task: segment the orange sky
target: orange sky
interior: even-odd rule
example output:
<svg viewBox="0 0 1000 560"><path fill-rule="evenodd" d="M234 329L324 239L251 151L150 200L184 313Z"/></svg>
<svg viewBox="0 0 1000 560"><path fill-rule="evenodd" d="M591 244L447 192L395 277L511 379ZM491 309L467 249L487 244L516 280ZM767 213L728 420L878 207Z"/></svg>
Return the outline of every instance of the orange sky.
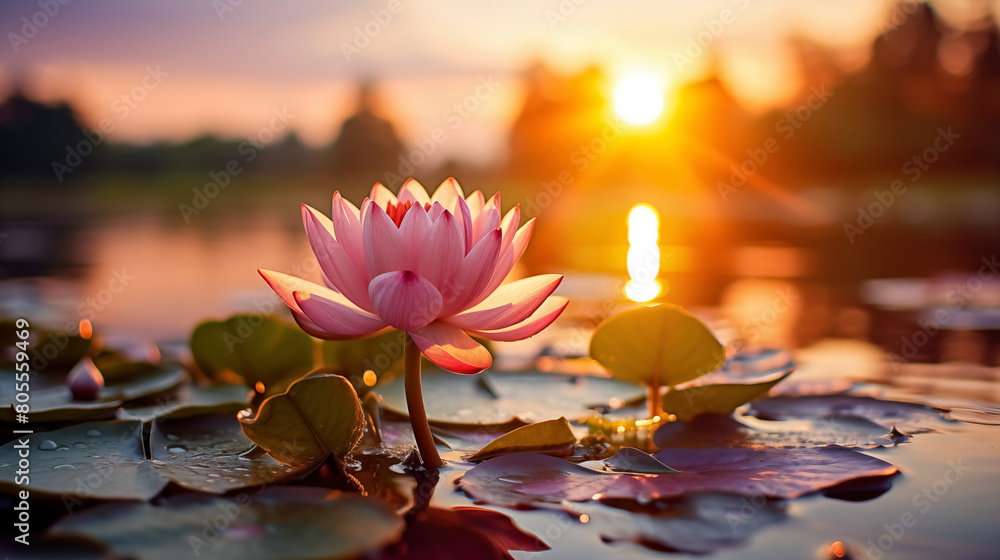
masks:
<svg viewBox="0 0 1000 560"><path fill-rule="evenodd" d="M446 126L448 135L431 160L455 156L485 163L502 154L505 132L522 96L517 73L538 58L567 73L598 62L614 76L636 70L652 73L673 84L697 78L713 59L705 53L681 60L698 34L721 53L721 70L741 98L755 108L782 102L797 86L793 63L784 47L787 38L798 34L838 48L847 64L862 62L872 37L888 28L894 4L888 0L760 0L586 2L514 0L502 3L386 0L355 4L301 1L269 2L244 0L131 2L91 1L66 3L54 16L39 16L36 2L0 4L0 26L8 40L0 50L0 68L7 87L14 71L26 78L28 92L44 100L70 99L90 127L106 117L114 121L113 140L137 142L184 139L207 131L229 137L253 134L267 124L272 110L283 107L295 116L291 125L308 143L319 144L330 141L340 120L352 111L355 80L374 76L380 81L386 113L396 121L404 138L412 142L429 136L435 128ZM448 108L474 94L481 78L500 83L456 129L446 122ZM140 86L150 66L168 74L125 112L122 98ZM938 3L942 15L955 21L970 17L979 3L969 0ZM21 17L45 22L30 39ZM217 6L236 5L218 13Z"/></svg>

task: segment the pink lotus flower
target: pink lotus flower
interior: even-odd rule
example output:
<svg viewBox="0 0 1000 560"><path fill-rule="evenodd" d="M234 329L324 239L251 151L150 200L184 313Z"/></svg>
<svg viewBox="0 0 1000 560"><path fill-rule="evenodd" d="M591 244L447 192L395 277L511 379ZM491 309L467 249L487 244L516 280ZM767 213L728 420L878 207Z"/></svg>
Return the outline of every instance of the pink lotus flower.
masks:
<svg viewBox="0 0 1000 560"><path fill-rule="evenodd" d="M335 192L331 218L304 204L301 211L309 241L322 269L324 286L267 269L258 271L292 311L296 322L308 333L321 339L338 340L362 338L392 327L407 332L422 354L443 369L462 374L475 374L491 366L491 355L474 337L499 341L514 341L533 336L553 322L567 305L567 299L551 295L561 281L562 275L540 275L505 284L501 284L525 250L534 227L533 218L518 230L520 211L517 206L501 218L499 192L487 201L478 189L466 198L459 184L451 178L443 182L431 197L416 180L407 180L396 197L378 182L359 209Z"/></svg>

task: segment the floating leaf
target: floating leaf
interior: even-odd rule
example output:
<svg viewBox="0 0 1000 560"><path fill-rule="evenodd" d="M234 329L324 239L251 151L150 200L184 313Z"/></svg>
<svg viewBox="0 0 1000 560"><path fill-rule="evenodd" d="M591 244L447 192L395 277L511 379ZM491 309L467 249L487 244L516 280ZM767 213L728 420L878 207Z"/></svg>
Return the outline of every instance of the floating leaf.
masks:
<svg viewBox="0 0 1000 560"><path fill-rule="evenodd" d="M590 354L616 377L644 385L656 380L663 385L674 386L717 370L724 362L725 350L705 325L693 315L675 305L664 304L632 309L614 316L600 324L594 332L590 346Z"/></svg>
<svg viewBox="0 0 1000 560"><path fill-rule="evenodd" d="M155 421L150 432L150 452L159 473L183 487L209 493L223 493L231 490L271 483L301 474L306 469L289 467L266 455L251 459L242 455L255 444L242 433L240 423L232 416L201 416L195 417Z"/></svg>
<svg viewBox="0 0 1000 560"><path fill-rule="evenodd" d="M663 412L673 414L683 422L701 414L708 413L727 415L732 413L735 409L744 404L766 394L770 389L790 375L792 371L787 371L767 381L747 384L736 384L730 383L701 385L669 390L662 398Z"/></svg>
<svg viewBox="0 0 1000 560"><path fill-rule="evenodd" d="M468 471L459 481L459 487L474 498L498 505L515 507L536 502L587 501L596 496L600 498L644 499L671 498L694 492L728 492L748 496L762 496L787 499L818 491L855 478L889 476L899 471L885 461L844 448L825 447L821 448L705 449L667 449L654 454L655 459L682 471L674 474L656 475L630 475L596 471L555 457L531 453L506 455L485 461Z"/></svg>
<svg viewBox="0 0 1000 560"><path fill-rule="evenodd" d="M576 515L588 515L588 525L606 541L629 541L654 549L699 554L707 554L723 548L737 547L746 544L752 536L763 529L788 519L784 507L776 502L759 498L751 502L745 497L722 493L692 494L677 503L664 504L654 513L644 512L639 514L597 503L566 503L563 508Z"/></svg>
<svg viewBox="0 0 1000 560"><path fill-rule="evenodd" d="M315 464L325 459L331 452L342 458L359 443L365 428L365 416L360 402L350 382L340 375L321 373L305 377L290 385L285 393L270 397L261 404L255 416L241 418L244 433L277 460L290 465Z"/></svg>
<svg viewBox="0 0 1000 560"><path fill-rule="evenodd" d="M33 494L47 494L53 496L71 496L77 501L82 498L147 500L158 494L167 482L144 457L142 445L142 423L137 421L110 421L78 424L57 430L16 439L0 447L0 487L27 489ZM30 483L26 477L18 482L15 472L22 444L26 442L30 458Z"/></svg>
<svg viewBox="0 0 1000 560"><path fill-rule="evenodd" d="M197 326L192 333L190 343L192 357L201 371L213 378L220 378L226 370L238 374L250 387L261 381L268 388L284 378L297 378L313 369L313 339L296 326L274 318L257 315L237 315L222 321L206 321Z"/></svg>
<svg viewBox="0 0 1000 560"><path fill-rule="evenodd" d="M677 473L679 471L663 463L651 455L633 447L623 447L614 455L602 461L606 469L616 472L642 474L664 474Z"/></svg>
<svg viewBox="0 0 1000 560"><path fill-rule="evenodd" d="M475 376L461 376L435 369L427 369L423 374L422 384L426 410L430 421L441 424L477 424L492 425L503 424L519 419L528 422L564 417L574 420L593 414L587 404L606 404L615 400L625 401L643 398L643 390L630 383L606 378L545 373L525 373L493 374L489 376L492 391L487 391ZM376 386L375 391L384 397L384 409L406 416L406 404L403 379L396 379L388 383Z"/></svg>
<svg viewBox="0 0 1000 560"><path fill-rule="evenodd" d="M32 379L32 386L29 417L32 422L44 423L51 422L77 422L87 420L110 418L114 416L114 411L125 402L157 395L176 388L186 379L186 372L180 368L150 370L140 376L107 383L100 391L97 401L92 402L74 401L61 375L49 376L37 376ZM13 403L15 398L14 385L14 372L6 372L0 375L3 384L0 388L0 403ZM0 421L14 422L14 411L8 404L0 408Z"/></svg>
<svg viewBox="0 0 1000 560"><path fill-rule="evenodd" d="M514 560L508 551L543 551L551 549L546 543L537 537L522 530L507 516L490 510L468 507L458 507L451 509L429 508L410 517L401 541L386 551L380 560L444 560L495 559Z"/></svg>
<svg viewBox="0 0 1000 560"><path fill-rule="evenodd" d="M917 433L929 431L946 425L943 415L945 411L925 405L844 395L776 397L755 401L745 414L768 420L816 419L833 416L852 416L864 418L883 426L888 431L894 427L908 433Z"/></svg>
<svg viewBox="0 0 1000 560"><path fill-rule="evenodd" d="M744 417L738 420L726 415L703 414L687 422L680 421L662 425L653 435L653 443L659 448L760 447L816 447L830 445L865 449L891 445L906 440L906 436L894 436L890 430L863 418L851 416L835 416L797 421L775 422L762 421Z"/></svg>
<svg viewBox="0 0 1000 560"><path fill-rule="evenodd" d="M518 428L492 441L468 459L470 461L481 461L504 454L530 451L533 452L569 455L576 440L569 423L564 416L558 419L543 421Z"/></svg>
<svg viewBox="0 0 1000 560"><path fill-rule="evenodd" d="M30 480L15 480L16 469L4 469L0 476L0 487L28 489L32 492L60 496L75 503L85 498L147 500L158 494L169 481L203 492L218 493L270 483L301 474L304 469L287 467L268 456L253 458L242 456L254 444L242 434L236 418L221 416L203 416L186 419L155 422L150 433L151 460L145 459L143 451L142 422L135 420L83 423L30 437L31 469ZM17 465L18 439L0 448L0 464Z"/></svg>
<svg viewBox="0 0 1000 560"><path fill-rule="evenodd" d="M264 490L258 494L223 497L189 494L167 497L157 504L104 504L58 520L48 531L55 536L83 538L103 544L117 556L148 560L174 560L178 558L261 560L297 560L353 558L375 552L400 538L405 524L388 506L373 498L310 487L277 487Z"/></svg>
<svg viewBox="0 0 1000 560"><path fill-rule="evenodd" d="M249 405L251 392L247 386L230 384L208 387L186 384L175 391L166 398L154 405L146 405L126 406L118 415L123 418L135 418L147 421L160 417L181 418L209 414L235 414Z"/></svg>

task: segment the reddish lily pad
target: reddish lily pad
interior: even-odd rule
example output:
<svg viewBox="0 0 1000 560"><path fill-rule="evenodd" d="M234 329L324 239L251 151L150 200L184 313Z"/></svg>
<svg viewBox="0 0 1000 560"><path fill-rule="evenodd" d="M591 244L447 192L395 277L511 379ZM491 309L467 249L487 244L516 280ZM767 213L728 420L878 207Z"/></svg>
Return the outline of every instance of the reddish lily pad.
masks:
<svg viewBox="0 0 1000 560"><path fill-rule="evenodd" d="M678 502L658 504L656 512L644 511L640 514L596 503L566 503L563 508L576 515L587 515L590 526L601 535L602 540L613 542L622 541L633 542L657 550L706 554L725 548L739 547L745 544L759 531L787 519L787 514L781 502L759 498L752 500L742 496L720 493L693 494Z"/></svg>
<svg viewBox="0 0 1000 560"><path fill-rule="evenodd" d="M80 538L101 544L117 556L147 560L171 560L193 557L209 560L238 558L242 560L298 560L354 558L375 552L399 539L404 529L403 521L385 504L374 498L311 487L276 487L255 494L224 497L190 494L171 496L158 503L106 504L60 519L48 531L55 536Z"/></svg>
<svg viewBox="0 0 1000 560"><path fill-rule="evenodd" d="M459 481L459 487L478 500L498 505L514 507L539 502L585 501L593 499L614 498L643 500L678 497L689 493L719 491L743 495L790 499L814 492L857 478L891 476L899 471L896 467L879 459L840 447L819 448L703 449L666 449L653 455L657 460L682 472L660 475L627 475L593 470L555 457L531 453L506 455L489 460L468 471Z"/></svg>
<svg viewBox="0 0 1000 560"><path fill-rule="evenodd" d="M508 551L512 550L533 552L549 550L549 546L539 538L522 530L507 516L490 510L468 507L459 507L451 509L429 508L413 515L409 519L402 540L387 551L381 560L444 560L493 559L514 560Z"/></svg>
<svg viewBox="0 0 1000 560"><path fill-rule="evenodd" d="M762 421L744 417L740 420L721 415L705 414L686 422L679 421L662 425L653 436L653 443L659 448L760 447L816 447L830 445L866 449L892 445L908 440L907 435L896 432L863 418L852 416L835 416L804 420L775 422Z"/></svg>
<svg viewBox="0 0 1000 560"><path fill-rule="evenodd" d="M766 420L816 419L833 416L852 416L864 418L883 426L888 430L895 428L906 433L917 433L930 431L948 425L943 416L945 411L929 406L904 402L882 400L873 398L842 395L775 397L753 402L746 414Z"/></svg>

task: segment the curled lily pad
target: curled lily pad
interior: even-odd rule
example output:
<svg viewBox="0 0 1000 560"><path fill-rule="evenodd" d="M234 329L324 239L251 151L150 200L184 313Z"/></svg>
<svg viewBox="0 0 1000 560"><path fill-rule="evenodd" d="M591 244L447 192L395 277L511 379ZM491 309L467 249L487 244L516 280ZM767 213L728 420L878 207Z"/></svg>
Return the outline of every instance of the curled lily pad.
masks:
<svg viewBox="0 0 1000 560"><path fill-rule="evenodd" d="M745 414L767 420L817 419L833 416L851 416L865 418L882 426L887 430L896 429L909 433L921 433L948 425L943 416L945 411L925 405L844 395L826 395L822 396L777 397L755 401Z"/></svg>
<svg viewBox="0 0 1000 560"><path fill-rule="evenodd" d="M591 339L590 354L616 377L642 385L651 384L673 386L686 382L719 369L725 360L725 350L705 325L693 315L675 305L664 304L648 307L640 307L615 315L598 326Z"/></svg>
<svg viewBox="0 0 1000 560"><path fill-rule="evenodd" d="M679 471L663 463L651 455L633 447L622 447L615 455L603 460L604 467L610 471L637 474L664 474L677 473Z"/></svg>
<svg viewBox="0 0 1000 560"><path fill-rule="evenodd" d="M192 333L190 340L191 355L200 370L211 377L225 381L225 372L231 372L241 377L248 386L254 386L258 381L267 388L283 379L294 379L310 371L314 367L313 339L296 326L272 317L257 315L237 315L222 321L206 321L197 326Z"/></svg>
<svg viewBox="0 0 1000 560"><path fill-rule="evenodd" d="M33 378L30 405L29 419L33 422L43 423L52 422L77 422L86 420L110 418L114 416L114 411L125 402L157 395L178 387L186 378L186 372L180 367L149 370L138 376L107 383L100 391L96 401L88 402L74 400L62 376L44 376L45 379ZM14 403L14 372L8 372L0 376L3 380L0 395L0 422L14 422L14 411L8 403Z"/></svg>
<svg viewBox="0 0 1000 560"><path fill-rule="evenodd" d="M518 428L492 441L470 457L468 461L479 461L505 454L529 451L562 455L569 455L576 440L569 423L564 416L558 419L543 421Z"/></svg>
<svg viewBox="0 0 1000 560"><path fill-rule="evenodd" d="M790 375L791 370L774 376L767 380L754 383L726 383L691 386L681 389L673 389L664 394L662 400L663 411L674 415L683 422L702 414L708 413L728 415L741 405L767 394L770 389Z"/></svg>
<svg viewBox="0 0 1000 560"><path fill-rule="evenodd" d="M759 531L787 519L787 514L780 502L758 498L752 501L746 497L720 493L692 494L679 502L666 504L654 514L646 511L640 514L596 503L566 503L563 508L576 515L587 515L589 524L601 535L602 540L614 542L621 541L632 542L655 549L700 554L707 554L720 549L744 545Z"/></svg>
<svg viewBox="0 0 1000 560"><path fill-rule="evenodd" d="M727 492L748 496L760 496L787 499L818 491L856 478L890 476L898 472L896 468L885 461L844 448L826 447L822 448L704 449L667 449L654 454L655 459L682 471L678 473L659 475L631 475L597 471L554 457L532 453L505 455L483 462L467 472L459 481L459 487L476 499L503 506L527 505L536 502L588 501L592 499L615 498L645 500L676 497L695 492Z"/></svg>
<svg viewBox="0 0 1000 560"><path fill-rule="evenodd" d="M255 445L241 432L241 426L234 416L200 416L195 417L172 419L156 419L150 431L150 452L157 471L166 478L185 488L211 493L224 493L232 490L267 484L301 474L308 469L301 467L294 468L280 463L267 455L251 458L244 454Z"/></svg>
<svg viewBox="0 0 1000 560"><path fill-rule="evenodd" d="M478 379L482 374L475 376L461 376L430 368L423 373L422 385L426 409L430 421L440 424L478 424L491 425L504 424L518 419L528 422L564 417L574 420L593 414L587 405L642 399L643 390L631 383L606 378L548 373L528 373L488 374L489 384L484 384ZM384 408L398 414L406 415L405 393L402 379L396 379L388 383L375 386L375 391L382 395Z"/></svg>
<svg viewBox="0 0 1000 560"><path fill-rule="evenodd" d="M186 384L162 398L157 398L155 404L145 404L127 405L119 413L119 417L140 419L148 422L155 418L181 418L209 414L235 414L248 406L252 394L249 388L243 385L228 384L209 387L201 387L190 384Z"/></svg>
<svg viewBox="0 0 1000 560"><path fill-rule="evenodd" d="M262 403L254 416L245 416L240 418L244 433L277 460L290 465L315 465L332 453L342 458L357 446L363 434L366 423L364 411L352 385L341 375L320 373L307 376L290 385L285 393L270 397Z"/></svg>
<svg viewBox="0 0 1000 560"><path fill-rule="evenodd" d="M86 498L147 500L158 494L168 482L143 455L141 421L118 421L82 423L42 434L35 434L11 441L0 448L0 487L26 489L33 493L72 497L77 500ZM19 478L16 474L19 455L26 448L30 456L30 477Z"/></svg>
<svg viewBox="0 0 1000 560"><path fill-rule="evenodd" d="M101 505L57 521L49 530L52 535L80 538L100 543L117 556L148 560L173 560L180 558L263 560L299 560L352 558L376 552L399 539L404 529L404 523L388 506L373 498L310 487L275 487L257 493L228 497L187 494L168 497L156 505L146 503Z"/></svg>

